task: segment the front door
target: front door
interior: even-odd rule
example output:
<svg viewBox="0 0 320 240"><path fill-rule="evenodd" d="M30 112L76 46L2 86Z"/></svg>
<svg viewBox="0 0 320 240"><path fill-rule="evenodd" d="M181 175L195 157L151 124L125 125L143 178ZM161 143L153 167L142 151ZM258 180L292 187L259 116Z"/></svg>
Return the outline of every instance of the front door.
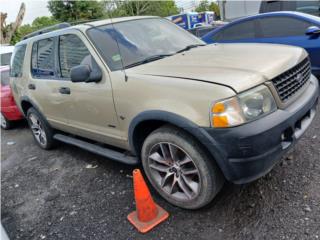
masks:
<svg viewBox="0 0 320 240"><path fill-rule="evenodd" d="M68 121L70 127L70 131L78 135L104 142L117 145L117 139L121 140L121 135L119 137L118 122L113 100L111 81L107 70L96 54L93 48L85 40L85 38L78 30L71 33L59 36L58 49L58 55L60 66L60 75L65 81L61 82L61 89L65 89L65 94L68 98L68 103L66 108ZM102 80L97 83L92 82L90 83L75 83L70 81L70 72L71 68L80 65L89 65L93 72L98 70L102 72Z"/></svg>

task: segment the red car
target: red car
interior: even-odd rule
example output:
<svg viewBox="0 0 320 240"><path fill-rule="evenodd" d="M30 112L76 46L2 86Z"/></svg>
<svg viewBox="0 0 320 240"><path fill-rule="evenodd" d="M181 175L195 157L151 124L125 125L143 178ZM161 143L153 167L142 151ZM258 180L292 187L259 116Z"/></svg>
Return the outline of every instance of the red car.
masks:
<svg viewBox="0 0 320 240"><path fill-rule="evenodd" d="M13 126L13 121L16 121L24 118L17 106L14 100L9 83L9 76L10 70L9 66L0 66L1 82L1 128L5 129L9 129Z"/></svg>

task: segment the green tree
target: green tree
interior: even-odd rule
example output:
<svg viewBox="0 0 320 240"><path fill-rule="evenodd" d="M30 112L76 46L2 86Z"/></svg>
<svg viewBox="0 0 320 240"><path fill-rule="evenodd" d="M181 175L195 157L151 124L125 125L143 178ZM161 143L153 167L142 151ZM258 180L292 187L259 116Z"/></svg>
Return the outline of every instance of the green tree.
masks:
<svg viewBox="0 0 320 240"><path fill-rule="evenodd" d="M164 1L132 1L128 0L124 1L115 0L113 1L107 1L106 3L108 11L108 15L112 17L130 16L149 15L159 16L163 17L180 13L175 3L176 2L172 0Z"/></svg>
<svg viewBox="0 0 320 240"><path fill-rule="evenodd" d="M213 11L217 17L217 19L220 19L220 9L218 4L214 2L212 2L209 7L209 11Z"/></svg>
<svg viewBox="0 0 320 240"><path fill-rule="evenodd" d="M195 10L196 12L213 11L217 17L218 18L220 18L220 10L218 4L214 2L209 3L208 0L202 0L199 4L197 8Z"/></svg>
<svg viewBox="0 0 320 240"><path fill-rule="evenodd" d="M196 12L200 12L209 11L209 7L210 5L208 1L206 0L201 0L199 4L195 10Z"/></svg>
<svg viewBox="0 0 320 240"><path fill-rule="evenodd" d="M106 9L105 8L105 3L101 1L80 1L58 0L50 0L48 3L48 8L51 13L56 20L63 22L73 22L75 21L99 19L105 16Z"/></svg>
<svg viewBox="0 0 320 240"><path fill-rule="evenodd" d="M33 21L31 25L29 24L22 25L22 26L18 28L18 29L13 36L10 43L14 45L14 44L18 42L26 35L33 32L46 27L57 24L59 22L51 17L47 17L45 16L43 17L38 17Z"/></svg>

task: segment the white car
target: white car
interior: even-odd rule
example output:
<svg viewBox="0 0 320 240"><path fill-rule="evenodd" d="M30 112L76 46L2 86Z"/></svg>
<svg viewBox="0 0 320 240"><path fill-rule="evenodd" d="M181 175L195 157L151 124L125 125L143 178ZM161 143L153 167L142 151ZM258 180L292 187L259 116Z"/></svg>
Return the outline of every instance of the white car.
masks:
<svg viewBox="0 0 320 240"><path fill-rule="evenodd" d="M0 55L1 59L0 62L0 66L3 66L10 65L10 61L11 57L14 47L15 46L5 45L1 45L0 48Z"/></svg>

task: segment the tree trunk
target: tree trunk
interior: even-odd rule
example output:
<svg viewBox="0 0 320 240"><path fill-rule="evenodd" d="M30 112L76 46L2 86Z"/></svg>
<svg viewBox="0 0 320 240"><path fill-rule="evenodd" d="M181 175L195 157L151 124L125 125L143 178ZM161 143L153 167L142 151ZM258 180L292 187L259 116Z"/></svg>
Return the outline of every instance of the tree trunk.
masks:
<svg viewBox="0 0 320 240"><path fill-rule="evenodd" d="M18 14L14 23L13 23L8 26L7 26L5 21L6 21L7 14L5 13L1 13L1 38L0 40L1 44L6 44L10 43L11 40L13 35L21 25L25 14L25 5L26 4L22 3Z"/></svg>

